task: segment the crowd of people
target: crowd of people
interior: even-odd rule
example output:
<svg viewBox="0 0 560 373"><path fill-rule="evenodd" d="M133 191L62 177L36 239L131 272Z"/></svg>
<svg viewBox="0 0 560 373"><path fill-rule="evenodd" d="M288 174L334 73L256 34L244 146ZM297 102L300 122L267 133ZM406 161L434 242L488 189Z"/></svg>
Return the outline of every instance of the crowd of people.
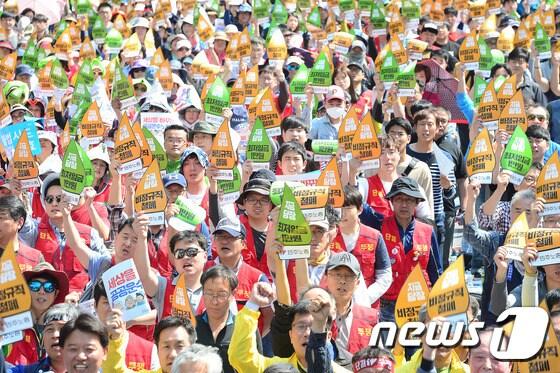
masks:
<svg viewBox="0 0 560 373"><path fill-rule="evenodd" d="M560 22L560 5L555 1L506 0L481 2L410 0L388 2L247 0L203 1L69 1L57 18L47 2L21 10L15 1L4 1L0 21L1 96L0 109L0 248L12 247L30 293L33 327L22 331L21 339L4 344L0 372L156 372L167 373L416 372L459 373L560 372L560 365L533 370L493 356L491 342L499 314L510 307L547 307L556 348L533 358L557 363L560 337L560 261L536 267L537 248L527 244L513 260L506 238L514 221L523 213L530 228L560 229L560 214L543 214L548 201L536 191L540 172L560 152L560 53L554 33ZM461 255L470 278L482 282L481 292L468 296L467 322L484 321L476 347L433 347L424 342L417 348L386 345L386 334L374 341L374 327L381 322L395 322L395 307L409 275L418 265L429 289L434 286L447 268ZM311 234L308 257L282 260L285 248L277 231L282 215L272 187L288 180L314 185L330 163L315 144L332 144L340 204L331 194L321 217L303 222ZM144 122L143 113L166 119L154 141L161 141L161 174L166 203L163 222L155 226L149 214L134 207L142 172L124 172L122 146L123 127ZM518 122L531 146L531 160L519 182L500 162L514 130L490 126L482 107L506 82L513 82L511 93L489 102L503 107L519 91L524 108ZM125 309L114 305L102 277L106 271L131 259L143 288L130 305L149 303L150 313L124 322ZM16 168L15 148L22 131L10 142L4 141L11 126L32 123L24 131L40 145L32 157L40 180L32 187ZM91 180L72 201L64 184L70 139L76 141L91 164ZM470 145L487 127L495 161L489 182L482 184L467 168ZM215 147L222 149L220 123L226 123L238 178L227 191ZM260 163L248 156L254 125L265 122L272 155ZM355 127L372 129L378 154L368 158L351 151ZM189 228L168 223L182 214L184 203L204 209L205 216ZM488 48L490 59L475 69L464 51L471 46L469 37ZM446 316L429 317L427 304L414 311L412 320L427 324L445 324ZM181 278L192 315L178 313L174 296ZM410 94L403 94L406 66L414 68ZM222 95L220 80L230 92L219 114L214 107ZM88 134L92 114L103 127L102 133ZM547 49L537 32L544 26L551 32Z"/></svg>

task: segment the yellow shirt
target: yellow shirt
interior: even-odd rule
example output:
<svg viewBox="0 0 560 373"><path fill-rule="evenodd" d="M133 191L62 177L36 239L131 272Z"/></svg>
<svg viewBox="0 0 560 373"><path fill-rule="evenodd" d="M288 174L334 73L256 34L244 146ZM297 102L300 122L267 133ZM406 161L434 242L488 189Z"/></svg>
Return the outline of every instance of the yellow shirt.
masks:
<svg viewBox="0 0 560 373"><path fill-rule="evenodd" d="M122 351L122 346L124 343L124 339L122 337L116 340L110 340L108 350L107 358L102 366L102 372L123 373L134 373L136 372L126 367L125 356L119 351ZM162 373L161 368L156 370L142 370L138 373Z"/></svg>

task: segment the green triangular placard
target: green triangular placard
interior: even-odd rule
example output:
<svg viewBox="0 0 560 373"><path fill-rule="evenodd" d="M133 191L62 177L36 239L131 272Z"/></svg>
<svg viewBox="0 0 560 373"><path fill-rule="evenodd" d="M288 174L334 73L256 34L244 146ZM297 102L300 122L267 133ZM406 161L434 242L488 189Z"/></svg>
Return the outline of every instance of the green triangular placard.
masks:
<svg viewBox="0 0 560 373"><path fill-rule="evenodd" d="M510 181L515 185L519 185L531 167L532 161L532 148L527 137L521 128L522 127L517 126L509 140L502 155L500 162L502 169L510 174Z"/></svg>
<svg viewBox="0 0 560 373"><path fill-rule="evenodd" d="M60 181L61 187L64 192L69 198L71 204L76 205L79 203L81 194L84 188L92 185L93 178L91 162L79 144L73 139L72 139L69 144L64 155L62 163L62 168L60 176Z"/></svg>
<svg viewBox="0 0 560 373"><path fill-rule="evenodd" d="M273 22L277 24L283 24L287 23L288 17L288 12L286 8L281 0L276 0L272 8L272 12L271 17Z"/></svg>
<svg viewBox="0 0 560 373"><path fill-rule="evenodd" d="M316 90L316 93L327 93L327 89L331 84L332 80L332 76L329 61L327 57L324 52L321 52L315 62L309 73L308 78L310 84L315 87L321 87L325 92L320 92L320 90Z"/></svg>
<svg viewBox="0 0 560 373"><path fill-rule="evenodd" d="M22 64L26 64L34 69L37 69L38 65L38 56L39 48L37 48L35 43L32 41L30 41L26 49L22 58Z"/></svg>
<svg viewBox="0 0 560 373"><path fill-rule="evenodd" d="M403 17L407 18L409 21L413 19L419 19L421 15L421 11L420 7L415 1L409 0L404 0L402 4L401 11Z"/></svg>
<svg viewBox="0 0 560 373"><path fill-rule="evenodd" d="M414 63L408 65L402 72L398 74L398 80L399 96L412 97L415 95L416 84L417 84L415 76L415 70L416 62L412 62Z"/></svg>
<svg viewBox="0 0 560 373"><path fill-rule="evenodd" d="M305 88L308 82L309 70L303 63L299 68L297 72L290 83L290 91L293 95L303 97L305 96Z"/></svg>
<svg viewBox="0 0 560 373"><path fill-rule="evenodd" d="M105 38L105 43L107 47L110 54L115 54L119 53L123 43L123 38L120 32L115 28L111 28L109 32L107 34Z"/></svg>
<svg viewBox="0 0 560 373"><path fill-rule="evenodd" d="M230 106L230 99L229 92L226 85L220 77L216 77L215 81L212 84L209 89L206 97L204 101L204 108L206 115L206 119L208 122L217 126L221 125L223 120L222 109Z"/></svg>
<svg viewBox="0 0 560 373"><path fill-rule="evenodd" d="M386 29L387 24L384 12L383 12L382 8L380 8L378 4L374 2L375 3L371 4L370 19L372 23L374 29Z"/></svg>
<svg viewBox="0 0 560 373"><path fill-rule="evenodd" d="M285 184L284 188L282 202L279 213L278 224L276 228L276 237L278 241L284 245L284 251L280 258L285 259L308 258L309 254L310 244L312 236L309 226L293 193L289 186Z"/></svg>
<svg viewBox="0 0 560 373"><path fill-rule="evenodd" d="M63 89L67 89L69 85L69 81L65 71L60 62L56 57L52 63L50 74L50 78L53 84L56 88Z"/></svg>
<svg viewBox="0 0 560 373"><path fill-rule="evenodd" d="M482 75L487 78L490 77L491 70L494 64L493 57L491 50L488 46L483 37L479 37L478 42L480 53L479 65L479 69Z"/></svg>
<svg viewBox="0 0 560 373"><path fill-rule="evenodd" d="M134 95L133 87L127 76L124 73L117 58L115 65L115 68L112 91L112 99L119 99L121 103L121 111L135 104L137 100Z"/></svg>
<svg viewBox="0 0 560 373"><path fill-rule="evenodd" d="M233 180L218 180L218 189L221 193L219 199L222 204L232 203L238 199L240 194L241 184L241 175L237 166L232 169L233 173Z"/></svg>
<svg viewBox="0 0 560 373"><path fill-rule="evenodd" d="M157 139L148 128L143 127L142 130L147 143L153 156L158 162L160 170L166 170L168 161L167 162L167 157L166 153L164 149Z"/></svg>
<svg viewBox="0 0 560 373"><path fill-rule="evenodd" d="M388 51L382 63L380 75L381 76L381 80L384 84L386 89L389 89L392 85L397 79L399 71L399 66L397 61L392 52Z"/></svg>
<svg viewBox="0 0 560 373"><path fill-rule="evenodd" d="M96 43L97 44L101 44L105 43L105 39L107 35L107 31L100 17L96 16L92 28L92 34L93 38Z"/></svg>
<svg viewBox="0 0 560 373"><path fill-rule="evenodd" d="M474 92L474 97L473 102L475 107L478 107L480 103L480 100L487 86L487 82L481 77L477 75L475 75L475 79L473 88Z"/></svg>
<svg viewBox="0 0 560 373"><path fill-rule="evenodd" d="M548 59L552 57L551 50L551 44L550 39L546 31L543 27L540 22L537 22L534 32L534 44L539 56L540 60Z"/></svg>
<svg viewBox="0 0 560 373"><path fill-rule="evenodd" d="M246 154L247 160L253 161L253 170L261 169L264 168L269 169L269 163L273 153L272 143L267 133L261 120L257 117L248 139Z"/></svg>

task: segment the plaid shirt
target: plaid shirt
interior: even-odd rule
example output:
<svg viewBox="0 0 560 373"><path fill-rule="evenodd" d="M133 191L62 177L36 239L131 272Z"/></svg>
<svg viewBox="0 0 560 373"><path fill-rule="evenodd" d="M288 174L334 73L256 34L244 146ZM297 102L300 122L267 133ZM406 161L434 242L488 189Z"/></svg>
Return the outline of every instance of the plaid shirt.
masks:
<svg viewBox="0 0 560 373"><path fill-rule="evenodd" d="M511 201L499 201L493 214L489 215L484 214L482 206L480 209L478 216L478 222L479 228L488 231L494 231L506 234L509 229L511 225L511 219L510 215L511 207Z"/></svg>
<svg viewBox="0 0 560 373"><path fill-rule="evenodd" d="M109 212L108 217L110 225L110 229L109 240L105 242L107 247L111 247L112 244L117 235L119 226L122 221L127 217L124 212L125 204L120 204L118 205L108 205L107 207Z"/></svg>

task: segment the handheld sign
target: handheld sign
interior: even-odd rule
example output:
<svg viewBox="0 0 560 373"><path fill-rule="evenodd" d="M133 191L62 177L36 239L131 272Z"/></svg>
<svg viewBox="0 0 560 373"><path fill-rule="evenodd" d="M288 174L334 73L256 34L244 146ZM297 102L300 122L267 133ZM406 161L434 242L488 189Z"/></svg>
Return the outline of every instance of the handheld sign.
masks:
<svg viewBox="0 0 560 373"><path fill-rule="evenodd" d="M554 152L544 166L537 179L536 193L538 198L543 198L545 201L543 214L544 216L551 215L555 215L560 213L560 197L559 193L560 189L560 177L559 173L560 169L560 162L558 152Z"/></svg>
<svg viewBox="0 0 560 373"><path fill-rule="evenodd" d="M459 51L459 60L465 65L465 69L468 71L479 70L480 50L477 43L476 30L466 36L460 46Z"/></svg>
<svg viewBox="0 0 560 373"><path fill-rule="evenodd" d="M156 78L160 83L164 92L167 97L170 97L172 92L173 87L173 83L172 72L169 61L165 60L160 66L156 74Z"/></svg>
<svg viewBox="0 0 560 373"><path fill-rule="evenodd" d="M328 88L331 84L332 80L332 76L330 63L328 58L325 52L321 51L309 73L309 82L313 87L314 93L319 94L324 94L328 93Z"/></svg>
<svg viewBox="0 0 560 373"><path fill-rule="evenodd" d="M295 198L291 189L285 184L284 189L282 202L279 214L278 224L276 228L276 237L284 246L283 253L278 256L283 260L308 258L310 254L311 231L308 224L305 219L300 207Z"/></svg>
<svg viewBox="0 0 560 373"><path fill-rule="evenodd" d="M514 47L522 47L527 48L529 45L531 38L531 33L527 26L525 22L520 22L520 24L518 28L515 33L515 36L513 41Z"/></svg>
<svg viewBox="0 0 560 373"><path fill-rule="evenodd" d="M26 121L20 123L7 126L0 129L0 142L8 158L12 158L18 141L23 132L27 132L32 155L37 155L41 153L41 146L38 137L38 133L35 121Z"/></svg>
<svg viewBox="0 0 560 373"><path fill-rule="evenodd" d="M172 315L177 316L183 318L188 318L195 327L196 325L196 318L191 306L187 290L185 279L185 273L182 273L179 277L177 281L171 301L172 305Z"/></svg>
<svg viewBox="0 0 560 373"><path fill-rule="evenodd" d="M424 57L424 53L428 47L428 43L418 39L410 39L412 40L408 40L407 49L409 58L412 60L422 60Z"/></svg>
<svg viewBox="0 0 560 373"><path fill-rule="evenodd" d="M527 244L526 240L526 236L529 229L528 223L525 211L517 217L510 227L508 231L504 242L504 246L507 250L506 257L508 259L522 261L521 256L522 258L523 251Z"/></svg>
<svg viewBox="0 0 560 373"><path fill-rule="evenodd" d="M332 207L337 208L342 208L344 203L344 194L339 172L338 169L337 159L333 156L325 168L321 173L317 181L317 186L324 186L329 187L329 198L328 202Z"/></svg>
<svg viewBox="0 0 560 373"><path fill-rule="evenodd" d="M81 122L80 127L81 135L87 139L89 145L94 145L99 144L103 140L103 136L105 131L105 126L102 120L99 108L96 101L93 101L84 115Z"/></svg>
<svg viewBox="0 0 560 373"><path fill-rule="evenodd" d="M293 192L295 199L300 207L306 221L319 221L325 219L325 207L328 201L329 191L328 187L314 186L306 186L304 185L292 187L293 183L278 182L274 182L274 191L279 197L274 199L277 202L284 200L279 192L284 192L279 188L288 185Z"/></svg>
<svg viewBox="0 0 560 373"><path fill-rule="evenodd" d="M193 230L206 219L206 210L200 206L193 203L184 196L179 196L174 203L180 211L176 215L170 218L168 223L171 227L177 231Z"/></svg>
<svg viewBox="0 0 560 373"><path fill-rule="evenodd" d="M165 174L166 167L168 162L166 153L160 142L158 140L148 128L143 127L142 130L145 139L149 147L151 153L154 159L158 161L161 175Z"/></svg>
<svg viewBox="0 0 560 373"><path fill-rule="evenodd" d="M250 104L253 100L258 94L258 65L256 65L249 70L248 69L245 79L245 105Z"/></svg>
<svg viewBox="0 0 560 373"><path fill-rule="evenodd" d="M234 167L232 171L233 171L233 175L232 180L218 180L218 189L221 193L218 195L218 199L219 203L224 205L233 203L239 199L241 187L241 175L238 167Z"/></svg>
<svg viewBox="0 0 560 373"><path fill-rule="evenodd" d="M415 72L416 62L412 62L402 71L398 75L398 97L414 97L415 95L416 84L417 84L415 76Z"/></svg>
<svg viewBox="0 0 560 373"><path fill-rule="evenodd" d="M517 90L517 75L513 75L508 78L498 87L497 85L498 81L494 79L494 88L497 92L498 109L500 113L501 113L508 102L512 99L515 94Z"/></svg>
<svg viewBox="0 0 560 373"><path fill-rule="evenodd" d="M116 27L112 27L107 33L104 40L104 44L106 45L107 50L109 54L113 55L117 54L120 50L122 46L123 42L123 37L121 33Z"/></svg>
<svg viewBox="0 0 560 373"><path fill-rule="evenodd" d="M497 98L494 85L495 80L491 80L489 84L487 85L481 98L480 99L480 103L478 107L478 118L488 130L497 130L500 114Z"/></svg>
<svg viewBox="0 0 560 373"><path fill-rule="evenodd" d="M305 184L297 181L281 181L277 180L271 184L270 195L271 202L276 206L280 206L282 202L282 197L284 190L285 184L293 190L299 187L305 187Z"/></svg>
<svg viewBox="0 0 560 373"><path fill-rule="evenodd" d="M118 309L122 311L122 319L126 322L147 314L150 312L150 306L133 259L128 259L113 266L104 272L102 276L103 282L107 293L107 297L112 309Z"/></svg>
<svg viewBox="0 0 560 373"><path fill-rule="evenodd" d="M218 76L212 84L204 100L204 108L206 115L206 121L217 126L223 122L222 109L230 106L230 96L227 88L222 79Z"/></svg>
<svg viewBox="0 0 560 373"><path fill-rule="evenodd" d="M14 75L17 62L17 52L12 52L14 53L9 54L4 57L0 63L0 80L6 80L6 81L14 79Z"/></svg>
<svg viewBox="0 0 560 373"><path fill-rule="evenodd" d="M115 69L113 82L112 89L112 99L119 99L121 106L121 110L124 110L131 106L135 105L137 102L136 96L135 98L134 93L133 87L130 80L124 73L121 67L119 62L117 61L115 65Z"/></svg>
<svg viewBox="0 0 560 373"><path fill-rule="evenodd" d="M50 71L50 79L54 88L54 95L59 101L63 95L68 87L69 83L68 78L59 60L54 58Z"/></svg>
<svg viewBox="0 0 560 373"><path fill-rule="evenodd" d="M307 84L309 73L309 69L305 65L301 65L296 73L290 83L290 91L293 97L303 99L305 98L305 88Z"/></svg>
<svg viewBox="0 0 560 373"><path fill-rule="evenodd" d="M383 83L386 90L391 88L391 87L397 80L399 72L399 66L398 62L392 52L388 51L385 56L382 63L380 71L381 80Z"/></svg>
<svg viewBox="0 0 560 373"><path fill-rule="evenodd" d="M516 127L520 127L525 132L527 128L527 119L525 109L525 104L521 88L514 95L505 106L501 113L498 126L500 130L505 131L511 135Z"/></svg>
<svg viewBox="0 0 560 373"><path fill-rule="evenodd" d="M500 164L503 170L507 171L510 175L510 180L512 184L519 185L529 170L532 163L532 149L527 137L521 128L517 126L509 140L503 153L501 159Z"/></svg>
<svg viewBox="0 0 560 373"><path fill-rule="evenodd" d="M477 135L470 147L466 161L467 172L471 180L476 181L481 184L492 184L492 173L496 164L496 160L492 145L490 138L489 132L487 128L483 128Z"/></svg>
<svg viewBox="0 0 560 373"><path fill-rule="evenodd" d="M375 2L372 2L370 10L370 14L369 14L371 22L373 28L372 35L377 36L386 35L387 31L386 32L387 26L386 16L381 7Z"/></svg>
<svg viewBox="0 0 560 373"><path fill-rule="evenodd" d="M146 170L136 187L135 198L135 212L143 211L149 219L149 225L163 225L165 221L164 213L167 203L167 197L161 177L161 175L157 160L153 160L151 164Z"/></svg>
<svg viewBox="0 0 560 373"><path fill-rule="evenodd" d="M330 161L333 156L335 155L338 150L338 140L324 140L314 139L311 144L312 150L314 154L314 160L320 162L325 162Z"/></svg>
<svg viewBox="0 0 560 373"><path fill-rule="evenodd" d="M281 29L277 28L272 31L272 35L268 43L267 48L267 52L269 60L270 65L275 67L283 65L286 58L288 54L286 42L283 35Z"/></svg>
<svg viewBox="0 0 560 373"><path fill-rule="evenodd" d="M93 171L91 161L85 152L77 142L72 139L66 149L62 162L62 169L60 175L60 182L62 190L67 197L71 205L78 205L84 188L92 185L93 181Z"/></svg>
<svg viewBox="0 0 560 373"><path fill-rule="evenodd" d="M281 127L280 127L282 119L273 99L272 92L268 86L264 92L257 104L256 111L256 115L262 122L269 136L273 137L281 135Z"/></svg>
<svg viewBox="0 0 560 373"><path fill-rule="evenodd" d="M240 72L240 73L237 79L231 88L230 95L230 102L232 106L245 106L245 83L246 71L244 70Z"/></svg>
<svg viewBox="0 0 560 373"><path fill-rule="evenodd" d="M501 31L499 37L498 36L497 46L498 50L500 50L505 53L509 53L510 52L514 49L514 45L515 31L512 26L508 26Z"/></svg>
<svg viewBox="0 0 560 373"><path fill-rule="evenodd" d="M16 146L13 160L14 178L20 181L22 188L26 189L40 186L39 178L39 169L31 153L31 148L26 130L23 132Z"/></svg>
<svg viewBox="0 0 560 373"><path fill-rule="evenodd" d="M491 76L491 70L494 65L493 57L490 49L485 41L482 37L478 37L478 42L480 54L479 65L480 72L483 77L488 78Z"/></svg>
<svg viewBox="0 0 560 373"><path fill-rule="evenodd" d="M153 157L151 153L150 148L145 139L144 134L140 126L139 122L136 122L132 127L133 132L140 147L141 151L141 156L143 170L140 171L138 173L140 178L144 171L148 166L149 167L153 160Z"/></svg>
<svg viewBox="0 0 560 373"><path fill-rule="evenodd" d="M272 144L268 134L265 129L260 118L257 118L249 136L247 146L246 155L246 159L252 161L253 170L265 169L269 169L273 151Z"/></svg>
<svg viewBox="0 0 560 373"><path fill-rule="evenodd" d="M352 156L352 140L357 129L359 124L359 121L355 106L353 104L350 108L346 115L343 119L338 131L338 141L340 145L341 149L343 149L342 160L349 160Z"/></svg>
<svg viewBox="0 0 560 373"><path fill-rule="evenodd" d="M551 45L550 38L548 34L541 24L542 23L538 22L535 28L534 35L534 41L535 47L538 53L538 56L541 61L551 58L552 55L551 50Z"/></svg>
<svg viewBox="0 0 560 373"><path fill-rule="evenodd" d="M10 113L10 108L6 100L3 92L0 92L0 128L4 127L12 123L12 119Z"/></svg>
<svg viewBox="0 0 560 373"><path fill-rule="evenodd" d="M541 266L560 263L560 229L556 228L537 228L531 229L527 232L527 245L534 245L534 246L538 252L538 256L532 263L533 266Z"/></svg>
<svg viewBox="0 0 560 373"><path fill-rule="evenodd" d="M429 289L421 269L420 264L417 264L409 275L402 287L397 298L394 311L395 321L399 328L410 322L419 321L419 313L420 307L426 303L429 293Z"/></svg>
<svg viewBox="0 0 560 373"><path fill-rule="evenodd" d="M437 316L445 316L451 321L466 321L466 313L469 306L469 293L465 282L464 263L464 257L460 256L457 260L448 267L433 286L429 294L427 304L427 312L431 319Z"/></svg>
<svg viewBox="0 0 560 373"><path fill-rule="evenodd" d="M31 295L26 281L22 274L16 258L12 241L4 249L0 261L0 292L3 296L0 302L0 316L4 322L4 328L3 333L8 333L33 327L33 318L30 311L31 305Z"/></svg>
<svg viewBox="0 0 560 373"><path fill-rule="evenodd" d="M358 126L352 140L352 157L360 159L362 162L360 170L375 169L379 168L379 160L381 153L381 148L373 122L370 115L368 113L366 116Z"/></svg>
<svg viewBox="0 0 560 373"><path fill-rule="evenodd" d="M237 161L236 152L233 148L228 120L224 119L215 136L213 142L210 155L210 162L219 169L216 176L217 180L233 180L233 173L232 169L236 166Z"/></svg>
<svg viewBox="0 0 560 373"><path fill-rule="evenodd" d="M120 162L119 173L122 174L126 174L141 170L143 166L142 164L141 151L140 145L133 131L127 116L123 115L119 126L115 134L115 151L114 156L116 160Z"/></svg>

